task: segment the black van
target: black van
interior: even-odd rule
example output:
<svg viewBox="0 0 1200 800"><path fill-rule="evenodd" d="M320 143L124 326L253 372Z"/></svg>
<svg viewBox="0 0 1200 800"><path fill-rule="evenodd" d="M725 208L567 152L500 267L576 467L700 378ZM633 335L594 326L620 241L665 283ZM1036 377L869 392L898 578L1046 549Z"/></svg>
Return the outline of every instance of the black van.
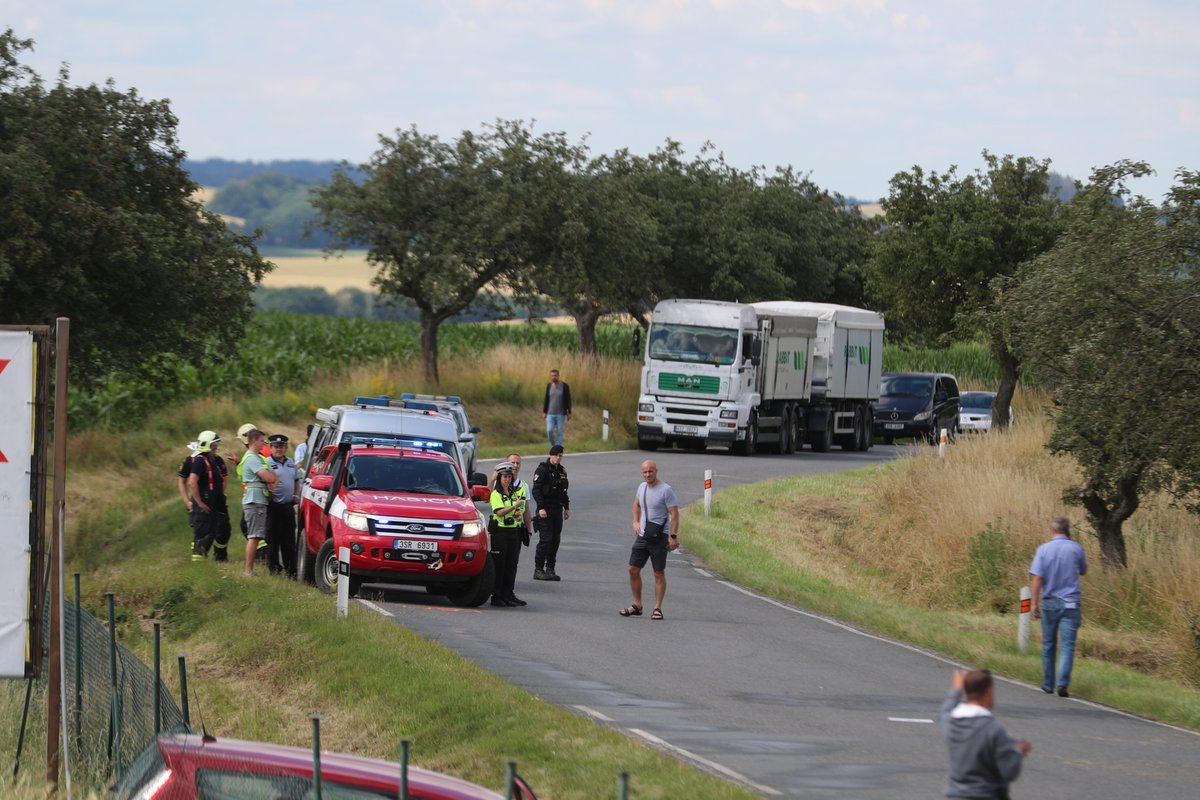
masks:
<svg viewBox="0 0 1200 800"><path fill-rule="evenodd" d="M960 392L955 376L941 373L887 372L881 375L880 398L875 407L874 422L874 437L890 445L895 438L920 437L936 443L943 428L950 438L957 433L960 409Z"/></svg>

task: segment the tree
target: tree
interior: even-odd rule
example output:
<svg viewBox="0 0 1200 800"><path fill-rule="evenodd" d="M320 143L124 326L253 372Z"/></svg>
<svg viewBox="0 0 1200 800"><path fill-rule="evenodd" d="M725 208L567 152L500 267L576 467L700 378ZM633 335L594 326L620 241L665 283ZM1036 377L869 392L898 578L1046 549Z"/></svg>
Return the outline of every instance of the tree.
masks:
<svg viewBox="0 0 1200 800"><path fill-rule="evenodd" d="M870 232L875 226L853 208L848 208L843 198L821 189L804 175L798 174L790 167L776 169L775 173L763 180L755 195L751 217L754 225L763 231L776 268L787 281L787 293L799 299L816 302L833 302L856 306L863 304L861 274L870 252Z"/></svg>
<svg viewBox="0 0 1200 800"><path fill-rule="evenodd" d="M1013 275L1020 264L1049 249L1061 231L1060 204L1049 192L1049 162L1008 155L1000 159L984 150L987 169L960 179L953 165L946 174L925 173L919 166L891 178L889 196L883 201L885 221L867 268L868 290L877 305L888 313L889 325L896 332L937 340L953 333L987 333L1002 373L993 412L995 424L1005 427L1020 365L995 317L1003 282L995 279Z"/></svg>
<svg viewBox="0 0 1200 800"><path fill-rule="evenodd" d="M1166 206L1160 209L1139 196L1123 204L1115 201L1128 199L1125 181L1148 173L1146 164L1123 162L1098 170L1068 208L1065 232L1053 248L1022 269L1017 283L1005 294L1005 313L1015 348L1041 379L1053 387L1055 427L1048 444L1052 451L1070 454L1079 464L1083 482L1064 491L1064 501L1084 507L1099 539L1104 566L1121 569L1127 564L1122 526L1148 494L1164 490L1199 511L1200 457L1195 443L1200 437L1200 262L1200 174L1181 170Z"/></svg>
<svg viewBox="0 0 1200 800"><path fill-rule="evenodd" d="M62 314L72 319L71 364L73 379L85 386L112 371L153 373L170 354L196 366L234 351L253 308L251 292L270 266L259 258L250 238L230 233L223 222L191 199L196 187L182 167L184 156L174 137L177 123L166 101L142 100L134 90L119 92L110 80L105 86L71 87L65 66L51 89L17 58L33 42L16 38L10 28L0 36L0 208L0 319L7 323L45 324Z"/></svg>
<svg viewBox="0 0 1200 800"><path fill-rule="evenodd" d="M338 171L329 185L314 190L313 203L320 215L319 224L331 233L335 248L359 245L368 247L368 261L379 269L374 282L382 294L410 298L420 311L421 341L425 378L437 383L437 333L442 322L467 308L485 286L497 281L520 281L520 273L545 258L546 228L555 220L554 198L561 197L567 166L580 160L579 147L569 144L561 132L536 136L519 121L500 121L477 134L467 131L451 144L421 133L414 127L380 139L381 147L360 170L365 177L357 181L347 165Z"/></svg>
<svg viewBox="0 0 1200 800"><path fill-rule="evenodd" d="M651 213L651 200L637 189L648 168L646 160L622 150L610 156L601 156L568 176L562 197L555 200L562 215L555 225L545 227L553 241L545 249L550 253L528 273L529 287L515 287L520 294L541 293L568 312L575 320L581 353L596 355L595 327L602 315L644 304L664 252L659 225Z"/></svg>

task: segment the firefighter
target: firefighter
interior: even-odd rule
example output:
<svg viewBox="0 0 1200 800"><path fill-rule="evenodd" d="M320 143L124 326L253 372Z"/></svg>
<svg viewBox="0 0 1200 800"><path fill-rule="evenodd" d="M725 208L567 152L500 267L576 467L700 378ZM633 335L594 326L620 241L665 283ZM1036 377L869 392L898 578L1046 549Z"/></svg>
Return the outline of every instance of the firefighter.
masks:
<svg viewBox="0 0 1200 800"><path fill-rule="evenodd" d="M191 469L188 481L189 493L196 507L194 515L192 561L202 561L207 557L209 548L213 547L215 561L228 561L227 548L231 530L225 493L227 469L219 451L221 440L216 432L207 429L198 436L198 455L191 459Z"/></svg>

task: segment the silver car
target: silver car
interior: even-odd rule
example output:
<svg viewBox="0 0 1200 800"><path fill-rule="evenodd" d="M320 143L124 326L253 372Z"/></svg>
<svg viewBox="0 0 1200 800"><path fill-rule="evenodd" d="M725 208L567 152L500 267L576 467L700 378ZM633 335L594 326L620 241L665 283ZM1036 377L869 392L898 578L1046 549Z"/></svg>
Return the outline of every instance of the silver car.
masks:
<svg viewBox="0 0 1200 800"><path fill-rule="evenodd" d="M964 433L975 432L989 432L992 427L992 411L996 393L983 391L969 391L961 394L960 399L959 430ZM1009 417L1009 425L1013 425L1014 417L1011 405L1008 411Z"/></svg>

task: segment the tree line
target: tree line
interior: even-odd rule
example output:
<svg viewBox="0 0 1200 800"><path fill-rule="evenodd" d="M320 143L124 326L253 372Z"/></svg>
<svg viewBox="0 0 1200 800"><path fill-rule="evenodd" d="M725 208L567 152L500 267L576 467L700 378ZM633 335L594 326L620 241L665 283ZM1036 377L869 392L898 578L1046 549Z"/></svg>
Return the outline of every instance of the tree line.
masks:
<svg viewBox="0 0 1200 800"><path fill-rule="evenodd" d="M379 148L365 165L340 164L326 183L307 191L330 250L366 246L381 296L412 305L420 319L422 357L427 375L436 382L440 324L482 304L544 298L575 318L580 349L594 353L595 322L607 312L627 312L641 321L659 298L677 296L749 301L784 297L862 305L885 312L890 330L916 341L985 336L1003 370L995 417L1002 426L1020 372L1035 374L1053 392L1056 427L1048 446L1079 461L1081 478L1063 497L1087 510L1109 567L1126 563L1121 527L1148 492L1165 491L1200 512L1197 395L1200 390L1200 175L1182 167L1162 204L1132 195L1126 184L1150 168L1132 160L1098 168L1070 199L1055 189L1049 160L984 153L985 167L969 174L912 167L891 178L882 226L846 209L845 201L789 167L737 169L710 146L691 156L671 140L647 156L623 150L598 156L560 132L537 133L520 121L501 120L447 141L412 128L381 136ZM182 363L200 371L234 352L253 310L252 293L270 267L258 254L255 237L230 230L195 201L169 105L108 84L73 88L65 67L50 87L19 59L32 44L9 31L0 36L0 279L0 321L41 325L61 314L72 318L72 380L86 387L115 374L167 377Z"/></svg>

